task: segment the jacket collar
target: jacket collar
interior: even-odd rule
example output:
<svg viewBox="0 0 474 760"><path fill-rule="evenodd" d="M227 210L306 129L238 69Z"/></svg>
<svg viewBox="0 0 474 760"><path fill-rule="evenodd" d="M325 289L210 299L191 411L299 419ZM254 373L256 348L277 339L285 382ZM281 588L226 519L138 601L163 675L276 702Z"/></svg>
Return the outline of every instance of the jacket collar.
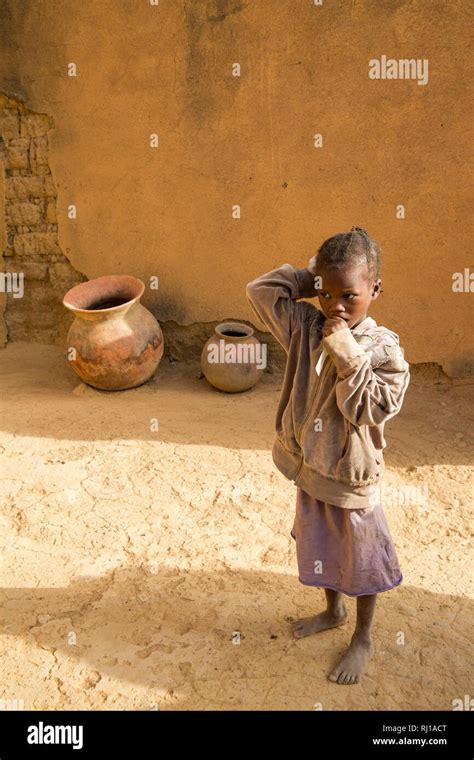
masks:
<svg viewBox="0 0 474 760"><path fill-rule="evenodd" d="M369 329L377 326L376 320L368 316L363 320L355 327L350 329L353 334L362 334Z"/></svg>

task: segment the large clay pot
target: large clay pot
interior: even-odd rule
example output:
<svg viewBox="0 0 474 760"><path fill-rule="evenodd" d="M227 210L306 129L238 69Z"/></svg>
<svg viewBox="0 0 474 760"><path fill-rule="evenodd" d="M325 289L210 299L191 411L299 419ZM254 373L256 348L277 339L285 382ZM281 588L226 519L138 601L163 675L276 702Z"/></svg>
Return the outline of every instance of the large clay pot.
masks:
<svg viewBox="0 0 474 760"><path fill-rule="evenodd" d="M63 305L74 313L75 318L68 333L67 342L71 365L82 380L93 387L105 390L123 390L139 386L152 377L163 355L164 344L161 328L154 316L140 303L145 287L142 281L132 276L124 275L113 275L100 277L77 285L70 289L63 298Z"/></svg>
<svg viewBox="0 0 474 760"><path fill-rule="evenodd" d="M201 356L201 365L202 371L209 383L221 391L232 392L241 392L249 389L255 385L260 378L266 365L266 344L261 344L254 335L252 328L244 324L236 322L225 322L216 326L214 335L210 337L204 346Z"/></svg>

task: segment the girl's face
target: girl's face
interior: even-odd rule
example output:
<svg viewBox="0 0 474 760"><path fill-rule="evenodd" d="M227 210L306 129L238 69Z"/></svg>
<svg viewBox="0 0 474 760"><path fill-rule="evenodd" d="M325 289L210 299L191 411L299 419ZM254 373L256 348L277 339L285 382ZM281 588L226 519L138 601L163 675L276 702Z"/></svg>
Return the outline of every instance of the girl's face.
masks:
<svg viewBox="0 0 474 760"><path fill-rule="evenodd" d="M322 311L327 318L339 317L345 320L349 328L354 327L367 316L367 311L372 300L377 299L381 288L381 280L379 279L370 284L367 279L367 267L359 265L346 269L327 269L320 267L315 269L315 276L321 276L322 286L315 291Z"/></svg>

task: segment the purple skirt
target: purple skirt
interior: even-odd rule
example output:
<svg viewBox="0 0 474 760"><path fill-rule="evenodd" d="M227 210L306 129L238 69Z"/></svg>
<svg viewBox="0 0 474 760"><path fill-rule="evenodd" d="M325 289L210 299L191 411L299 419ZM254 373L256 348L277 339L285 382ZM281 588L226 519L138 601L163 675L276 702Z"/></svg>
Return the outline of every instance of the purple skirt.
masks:
<svg viewBox="0 0 474 760"><path fill-rule="evenodd" d="M307 585L328 588L351 596L370 595L386 591L400 585L403 579L393 542L382 506L378 505L362 509L347 509L328 504L312 497L297 486L296 512L293 527L290 534L295 540L300 583Z"/></svg>

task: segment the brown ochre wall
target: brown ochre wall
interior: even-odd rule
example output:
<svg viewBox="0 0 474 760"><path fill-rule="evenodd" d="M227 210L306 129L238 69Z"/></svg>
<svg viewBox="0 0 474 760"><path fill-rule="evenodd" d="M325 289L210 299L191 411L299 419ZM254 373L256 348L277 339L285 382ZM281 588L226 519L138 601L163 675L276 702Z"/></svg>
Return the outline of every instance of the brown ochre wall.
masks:
<svg viewBox="0 0 474 760"><path fill-rule="evenodd" d="M75 283L107 274L132 274L146 282L142 303L161 321L169 358L189 359L197 356L215 324L229 319L253 322L245 294L246 282L286 262L303 268L325 238L356 225L365 227L383 248L383 295L373 305L369 315L399 334L409 363L435 363L453 378L474 372L473 332L470 317L469 274L474 269L469 171L473 116L466 58L473 6L456 0L349 0L336 3L322 0L45 0L4 0L0 5L1 66L0 71L0 243L4 272L25 272L24 297L0 292L0 346L13 339L64 344L72 317L61 304L64 293ZM457 272L464 285L453 290ZM158 276L158 290L148 284Z"/></svg>

